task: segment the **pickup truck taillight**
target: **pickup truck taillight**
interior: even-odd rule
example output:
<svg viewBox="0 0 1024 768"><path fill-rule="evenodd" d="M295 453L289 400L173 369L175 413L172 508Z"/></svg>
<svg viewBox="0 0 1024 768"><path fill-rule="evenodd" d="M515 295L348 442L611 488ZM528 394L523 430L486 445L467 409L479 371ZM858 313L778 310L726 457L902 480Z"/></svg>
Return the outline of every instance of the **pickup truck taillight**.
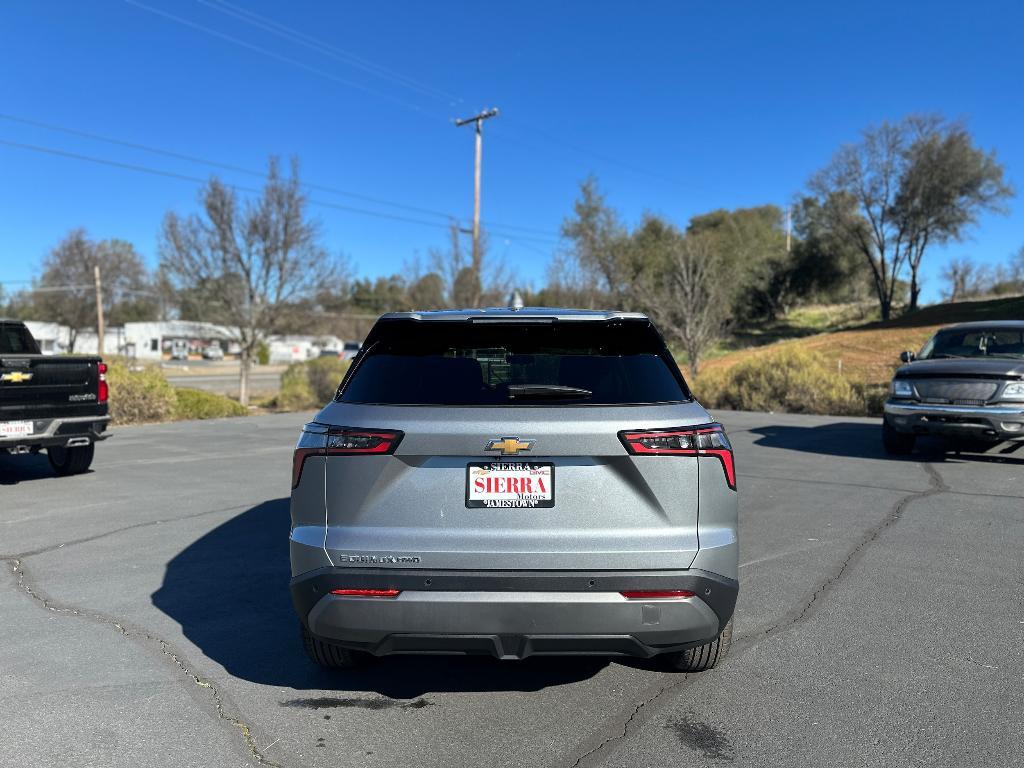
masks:
<svg viewBox="0 0 1024 768"><path fill-rule="evenodd" d="M106 377L107 371L107 363L99 362L97 367L98 373L98 379L97 402L102 403L106 403L109 398L109 389Z"/></svg>
<svg viewBox="0 0 1024 768"><path fill-rule="evenodd" d="M385 455L393 453L404 435L402 431L392 430L365 429L330 426L312 423L305 425L293 455L292 488L297 487L305 460L308 456L363 455Z"/></svg>
<svg viewBox="0 0 1024 768"><path fill-rule="evenodd" d="M732 490L737 488L733 451L721 424L707 424L697 427L661 430L637 431L624 431L619 433L620 438L629 453L635 455L668 456L714 456L721 462L727 483Z"/></svg>

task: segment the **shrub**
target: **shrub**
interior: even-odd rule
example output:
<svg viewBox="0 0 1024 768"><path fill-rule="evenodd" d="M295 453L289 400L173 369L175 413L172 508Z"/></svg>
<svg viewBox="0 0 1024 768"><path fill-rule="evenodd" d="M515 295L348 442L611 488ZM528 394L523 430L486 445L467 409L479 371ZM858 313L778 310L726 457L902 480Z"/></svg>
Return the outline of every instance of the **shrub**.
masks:
<svg viewBox="0 0 1024 768"><path fill-rule="evenodd" d="M157 366L131 366L124 360L114 358L108 360L107 380L110 392L110 411L113 424L131 424L149 422L164 421L174 417L176 405L175 391Z"/></svg>
<svg viewBox="0 0 1024 768"><path fill-rule="evenodd" d="M236 401L222 395L195 389L185 388L177 388L175 392L176 398L175 417L179 419L206 419L243 416L247 414L247 409Z"/></svg>
<svg viewBox="0 0 1024 768"><path fill-rule="evenodd" d="M254 352L254 358L259 365L268 365L270 361L270 346L264 341L260 341L256 346Z"/></svg>
<svg viewBox="0 0 1024 768"><path fill-rule="evenodd" d="M321 407L333 398L337 388L349 366L350 362L331 357L323 357L304 362L291 364L281 376L281 389L277 399L277 407L287 410L300 410Z"/></svg>
<svg viewBox="0 0 1024 768"><path fill-rule="evenodd" d="M706 371L694 383L694 393L706 406L742 410L845 415L866 413L865 393L854 387L847 379L828 363L806 351L789 347L783 347L777 350L764 352L741 362L729 368Z"/></svg>

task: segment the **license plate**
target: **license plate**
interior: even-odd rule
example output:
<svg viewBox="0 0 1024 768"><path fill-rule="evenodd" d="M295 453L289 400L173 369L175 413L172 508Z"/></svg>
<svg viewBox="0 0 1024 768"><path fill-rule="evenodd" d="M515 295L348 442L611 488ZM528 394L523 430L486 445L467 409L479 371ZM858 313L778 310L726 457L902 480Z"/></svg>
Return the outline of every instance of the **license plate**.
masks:
<svg viewBox="0 0 1024 768"><path fill-rule="evenodd" d="M0 421L0 437L19 437L30 436L34 434L34 425L33 421Z"/></svg>
<svg viewBox="0 0 1024 768"><path fill-rule="evenodd" d="M495 461L484 463L470 463L467 467L466 492L466 506L470 508L549 508L554 506L554 464L548 463L513 461Z"/></svg>

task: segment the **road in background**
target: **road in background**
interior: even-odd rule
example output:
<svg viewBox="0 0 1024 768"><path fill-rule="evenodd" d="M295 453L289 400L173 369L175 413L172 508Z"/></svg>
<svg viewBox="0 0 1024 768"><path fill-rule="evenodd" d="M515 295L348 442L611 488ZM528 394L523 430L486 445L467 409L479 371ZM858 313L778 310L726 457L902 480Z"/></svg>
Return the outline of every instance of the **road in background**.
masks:
<svg viewBox="0 0 1024 768"><path fill-rule="evenodd" d="M392 657L355 672L326 673L309 664L300 649L288 592L288 492L291 448L307 413L122 428L98 448L93 473L54 479L44 458L0 458L0 670L0 765L209 766L474 766L859 765L1024 765L1024 564L1024 460L1010 456L920 454L896 461L881 454L877 420L722 413L736 448L741 490L741 586L734 651L720 668L696 675L665 674L652 662L598 658L538 658L516 663L483 658Z"/></svg>
<svg viewBox="0 0 1024 768"><path fill-rule="evenodd" d="M179 362L175 361L161 363L161 367L168 382L174 386L200 389L237 398L239 393L239 363L235 361L219 361L192 360ZM288 367L285 365L254 366L250 374L250 392L254 395L270 395L279 391L281 374Z"/></svg>

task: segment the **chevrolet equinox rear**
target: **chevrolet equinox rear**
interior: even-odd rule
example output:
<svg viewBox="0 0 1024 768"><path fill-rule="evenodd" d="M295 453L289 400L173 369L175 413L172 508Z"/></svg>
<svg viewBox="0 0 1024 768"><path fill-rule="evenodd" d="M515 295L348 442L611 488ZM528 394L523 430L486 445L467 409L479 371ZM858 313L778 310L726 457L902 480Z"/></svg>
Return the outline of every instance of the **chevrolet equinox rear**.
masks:
<svg viewBox="0 0 1024 768"><path fill-rule="evenodd" d="M371 655L402 653L488 654L508 660L543 654L661 655L671 668L689 671L711 668L728 650L738 589L737 499L734 455L723 428L693 399L660 334L646 317L635 313L534 309L388 313L375 324L333 399L302 432L294 454L291 503L291 591L307 653L320 666L348 667Z"/></svg>

